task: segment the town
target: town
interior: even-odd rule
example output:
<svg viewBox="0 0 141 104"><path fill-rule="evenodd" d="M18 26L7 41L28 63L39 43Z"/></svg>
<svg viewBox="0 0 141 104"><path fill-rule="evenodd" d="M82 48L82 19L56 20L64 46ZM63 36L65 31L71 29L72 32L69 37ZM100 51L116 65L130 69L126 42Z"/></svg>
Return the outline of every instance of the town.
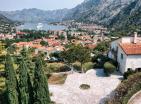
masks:
<svg viewBox="0 0 141 104"><path fill-rule="evenodd" d="M114 0L81 0L76 3L76 1L61 1L63 0L55 1L36 1L31 0L19 1L13 0L12 2L8 1L10 6L7 6L7 0L1 1L0 12L0 104L141 104L141 18L141 0L120 0L122 1Z"/></svg>

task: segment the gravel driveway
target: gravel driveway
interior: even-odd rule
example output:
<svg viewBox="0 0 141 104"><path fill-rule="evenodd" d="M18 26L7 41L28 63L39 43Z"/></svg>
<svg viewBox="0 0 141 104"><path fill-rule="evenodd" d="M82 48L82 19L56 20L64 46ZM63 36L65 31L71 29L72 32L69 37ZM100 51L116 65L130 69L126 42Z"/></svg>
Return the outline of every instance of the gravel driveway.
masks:
<svg viewBox="0 0 141 104"><path fill-rule="evenodd" d="M101 69L97 69L99 70L90 70L86 73L85 74L75 73L68 75L67 80L66 78L65 84L61 85L49 85L50 91L51 93L52 91L53 95L51 98L52 100L56 102L56 104L99 104L100 100L103 98L116 88L120 82L120 80L121 76L116 74L109 77L104 77L103 70ZM81 84L86 84L90 85L90 89L86 90L83 90L79 88Z"/></svg>

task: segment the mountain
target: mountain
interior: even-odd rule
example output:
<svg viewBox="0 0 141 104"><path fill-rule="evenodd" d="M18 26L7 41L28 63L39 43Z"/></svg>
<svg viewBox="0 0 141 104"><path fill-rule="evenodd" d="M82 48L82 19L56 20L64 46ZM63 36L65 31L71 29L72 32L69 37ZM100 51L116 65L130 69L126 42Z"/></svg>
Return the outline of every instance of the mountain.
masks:
<svg viewBox="0 0 141 104"><path fill-rule="evenodd" d="M64 17L66 14L68 10L69 9L63 9L57 10L47 11L33 8L31 9L26 9L14 11L1 11L0 13L7 17L7 18L11 18L10 19L15 21L16 19L16 21L25 22L48 22L61 21Z"/></svg>
<svg viewBox="0 0 141 104"><path fill-rule="evenodd" d="M105 25L109 27L120 28L126 27L130 27L134 28L140 25L141 25L141 0L84 0L84 2L71 9L64 9L49 11L42 10L33 8L34 9L26 9L14 11L1 11L0 13L9 18L12 20L14 20L24 22L57 22L65 20L74 20L82 22L93 23L95 23Z"/></svg>
<svg viewBox="0 0 141 104"><path fill-rule="evenodd" d="M14 24L14 22L9 19L1 14L0 15L0 25L3 24Z"/></svg>
<svg viewBox="0 0 141 104"><path fill-rule="evenodd" d="M64 19L66 20L70 19L74 19L78 21L89 22L94 22L102 24L109 24L109 21L113 19L114 17L120 13L120 11L135 0L85 0L83 3L74 8L70 10Z"/></svg>
<svg viewBox="0 0 141 104"><path fill-rule="evenodd" d="M120 13L117 13L119 14L115 16L110 22L109 26L115 27L116 29L116 27L121 28L125 27L129 29L132 28L137 28L139 27L140 29L141 25L141 0L135 0L135 1L131 3L120 11Z"/></svg>

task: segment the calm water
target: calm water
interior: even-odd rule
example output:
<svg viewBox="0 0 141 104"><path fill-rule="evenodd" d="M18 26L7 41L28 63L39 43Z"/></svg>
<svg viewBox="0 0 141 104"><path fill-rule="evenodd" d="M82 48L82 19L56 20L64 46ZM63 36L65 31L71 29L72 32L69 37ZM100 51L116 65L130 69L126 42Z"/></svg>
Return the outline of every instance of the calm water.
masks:
<svg viewBox="0 0 141 104"><path fill-rule="evenodd" d="M25 23L25 24L17 27L17 29L22 29L20 30L24 29L37 30L39 30L40 27L40 30L63 30L67 28L67 27L59 25L52 25L45 23Z"/></svg>

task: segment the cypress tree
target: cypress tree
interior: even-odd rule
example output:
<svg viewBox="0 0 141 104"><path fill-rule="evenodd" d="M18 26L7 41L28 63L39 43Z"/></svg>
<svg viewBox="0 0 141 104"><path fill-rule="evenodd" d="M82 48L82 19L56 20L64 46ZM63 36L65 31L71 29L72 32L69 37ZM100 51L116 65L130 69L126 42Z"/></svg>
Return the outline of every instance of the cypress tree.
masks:
<svg viewBox="0 0 141 104"><path fill-rule="evenodd" d="M19 104L18 98L18 94L17 89L18 89L16 74L14 70L13 63L11 56L8 54L7 53L5 66L6 78L6 83L5 81L6 85L6 94L8 99L6 100L8 100L8 104Z"/></svg>
<svg viewBox="0 0 141 104"><path fill-rule="evenodd" d="M47 78L44 73L42 65L42 63L41 59L37 59L36 63L35 64L34 80L34 97L35 101L34 99L34 104L50 104L51 100L50 99L48 85Z"/></svg>
<svg viewBox="0 0 141 104"><path fill-rule="evenodd" d="M32 86L30 78L28 71L28 69L26 65L26 64L23 59L22 60L19 67L19 83L20 97L21 104L32 104L33 103L32 100L33 96L31 95L33 95Z"/></svg>

